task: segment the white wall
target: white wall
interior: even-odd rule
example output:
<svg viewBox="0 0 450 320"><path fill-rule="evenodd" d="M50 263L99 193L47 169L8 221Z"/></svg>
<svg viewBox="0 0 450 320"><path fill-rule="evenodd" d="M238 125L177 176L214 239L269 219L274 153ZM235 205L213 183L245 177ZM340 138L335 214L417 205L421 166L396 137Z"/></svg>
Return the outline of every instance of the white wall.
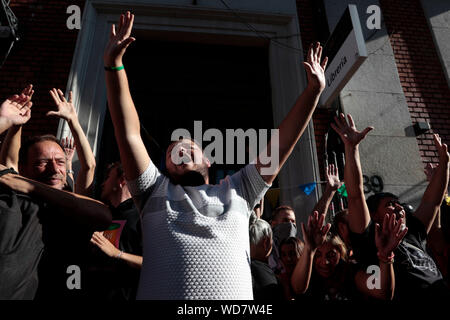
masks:
<svg viewBox="0 0 450 320"><path fill-rule="evenodd" d="M342 0L324 0L330 31L332 31L348 4L357 4L361 24L368 51L368 57L341 92L340 98L344 112L352 114L358 129L363 129L368 126L376 127L361 144L360 149L363 174L369 176L378 175L384 180L384 192L391 192L400 196L402 201L407 201L417 207L426 186L422 163L416 138L412 136L407 136L405 129L412 125L410 114L400 81L394 56L385 26L383 22L380 30L369 30L366 25L366 21L370 15L366 13L368 5L379 5L379 1L369 0L350 1Z"/></svg>

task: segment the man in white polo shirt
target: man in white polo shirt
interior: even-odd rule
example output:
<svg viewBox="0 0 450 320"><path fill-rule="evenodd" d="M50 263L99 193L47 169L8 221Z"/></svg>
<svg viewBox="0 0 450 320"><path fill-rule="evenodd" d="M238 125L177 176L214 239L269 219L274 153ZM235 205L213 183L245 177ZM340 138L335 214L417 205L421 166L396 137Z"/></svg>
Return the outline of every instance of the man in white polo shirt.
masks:
<svg viewBox="0 0 450 320"><path fill-rule="evenodd" d="M163 175L155 166L148 155L140 135L139 119L129 89L127 77L121 60L127 48L135 39L130 36L135 16L128 12L120 17L118 28L113 25L110 32L110 39L105 51L104 57L108 103L125 173L131 193L140 211L143 229L144 259L138 292L138 299L253 299L250 266L248 221L252 210L270 186L309 122L325 84L324 71L327 59L320 63L322 48L318 43L309 49L307 62L303 62L308 76L308 87L297 100L293 108L279 127L279 142L267 145L271 153L279 153L278 163L264 163L259 156L255 164L249 164L232 176L228 176L218 185L209 185L208 170L210 163L196 143L185 139L172 144L167 151L166 158L167 175ZM180 157L183 161L175 161L174 156Z"/></svg>

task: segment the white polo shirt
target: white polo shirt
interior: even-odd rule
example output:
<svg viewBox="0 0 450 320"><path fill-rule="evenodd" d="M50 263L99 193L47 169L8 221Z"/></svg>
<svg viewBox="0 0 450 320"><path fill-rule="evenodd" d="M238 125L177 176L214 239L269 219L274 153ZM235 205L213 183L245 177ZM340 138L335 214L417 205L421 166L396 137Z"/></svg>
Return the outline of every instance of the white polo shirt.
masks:
<svg viewBox="0 0 450 320"><path fill-rule="evenodd" d="M141 214L143 237L143 261L137 299L168 299L172 300L197 299L231 300L244 299L253 299L250 266L249 233L249 217L253 208L261 199L270 186L265 183L254 164L250 164L231 176L228 176L217 185L205 185L194 187L185 187L173 184L150 162L149 168L135 180L127 183Z"/></svg>

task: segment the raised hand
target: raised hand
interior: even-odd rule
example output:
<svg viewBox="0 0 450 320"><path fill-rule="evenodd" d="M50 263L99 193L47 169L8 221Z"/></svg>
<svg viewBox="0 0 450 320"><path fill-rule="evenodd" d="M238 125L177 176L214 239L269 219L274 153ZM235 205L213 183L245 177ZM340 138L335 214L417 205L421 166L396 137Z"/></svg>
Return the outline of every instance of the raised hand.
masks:
<svg viewBox="0 0 450 320"><path fill-rule="evenodd" d="M323 90L326 84L324 71L326 67L328 61L328 57L325 57L321 63L320 63L322 52L322 47L318 41L316 44L311 44L308 51L307 57L307 61L303 63L307 73L308 85L312 86L316 89Z"/></svg>
<svg viewBox="0 0 450 320"><path fill-rule="evenodd" d="M400 243L407 232L409 228L405 227L402 230L403 219L396 219L396 213L386 214L384 218L382 227L377 223L375 227L375 241L378 252L382 257L389 257L392 253L397 247Z"/></svg>
<svg viewBox="0 0 450 320"><path fill-rule="evenodd" d="M302 222L301 226L305 244L305 248L306 247L312 250L315 250L325 242L326 236L331 226L329 223L323 225L325 218L325 214L321 214L319 219L319 215L317 211L314 211L313 215L309 216L308 221L307 230Z"/></svg>
<svg viewBox="0 0 450 320"><path fill-rule="evenodd" d="M433 165L432 163L427 163L427 164L424 169L424 172L426 176L428 182L430 182L433 175L434 171L437 167L437 165Z"/></svg>
<svg viewBox="0 0 450 320"><path fill-rule="evenodd" d="M73 138L66 137L61 139L61 143L64 149L68 163L71 163L75 152L76 147L75 147Z"/></svg>
<svg viewBox="0 0 450 320"><path fill-rule="evenodd" d="M339 178L339 176L338 167L333 164L330 164L326 169L326 175L327 185L331 190L335 191L341 187L342 183Z"/></svg>
<svg viewBox="0 0 450 320"><path fill-rule="evenodd" d="M434 134L434 141L438 154L440 163L448 163L449 161L449 156L448 149L447 145L442 143L440 136L438 134Z"/></svg>
<svg viewBox="0 0 450 320"><path fill-rule="evenodd" d="M331 123L332 128L337 132L343 142L344 142L345 146L349 146L354 147L358 145L367 135L374 127L367 127L362 131L358 131L350 114L347 114L348 124L343 113L341 113L339 117L335 117L336 124Z"/></svg>
<svg viewBox="0 0 450 320"><path fill-rule="evenodd" d="M64 96L63 92L59 89L53 88L50 93L57 107L58 111L49 111L46 116L56 116L70 122L77 118L77 114L72 102L72 91L70 91L69 96L69 100L67 101Z"/></svg>
<svg viewBox="0 0 450 320"><path fill-rule="evenodd" d="M30 119L31 115L31 108L32 106L31 97L33 93L32 86L30 85L19 95L15 95L7 99L1 104L0 109L0 118L7 121L11 125L22 125L26 123Z"/></svg>
<svg viewBox="0 0 450 320"><path fill-rule="evenodd" d="M130 37L133 25L134 19L134 15L128 12L120 16L119 24L116 33L116 28L114 24L111 27L110 36L109 41L104 52L104 60L105 66L112 67L118 67L122 65L122 58L127 48L130 44L136 40L134 37Z"/></svg>

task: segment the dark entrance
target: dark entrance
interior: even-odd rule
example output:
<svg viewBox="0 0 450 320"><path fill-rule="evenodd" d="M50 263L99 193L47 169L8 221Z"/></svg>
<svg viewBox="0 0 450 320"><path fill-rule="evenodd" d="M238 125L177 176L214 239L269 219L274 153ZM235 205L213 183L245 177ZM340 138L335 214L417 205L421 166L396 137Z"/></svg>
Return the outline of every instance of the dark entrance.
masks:
<svg viewBox="0 0 450 320"><path fill-rule="evenodd" d="M174 42L146 39L144 34L136 34L137 41L129 47L124 63L128 76L132 95L141 120L141 132L154 164L161 168L164 158L165 149L169 143L173 131L178 128L185 128L194 134L194 121L202 121L203 132L210 128L220 129L225 139L225 129L271 129L273 125L268 49L264 46L244 46L241 41L239 46L198 43L178 41ZM119 159L110 117L107 111L99 154L99 163L103 165ZM214 164L210 171L210 183L217 183L219 179L239 169L244 165L224 165ZM99 166L98 181L102 181L103 169ZM210 142L204 142L204 147Z"/></svg>

